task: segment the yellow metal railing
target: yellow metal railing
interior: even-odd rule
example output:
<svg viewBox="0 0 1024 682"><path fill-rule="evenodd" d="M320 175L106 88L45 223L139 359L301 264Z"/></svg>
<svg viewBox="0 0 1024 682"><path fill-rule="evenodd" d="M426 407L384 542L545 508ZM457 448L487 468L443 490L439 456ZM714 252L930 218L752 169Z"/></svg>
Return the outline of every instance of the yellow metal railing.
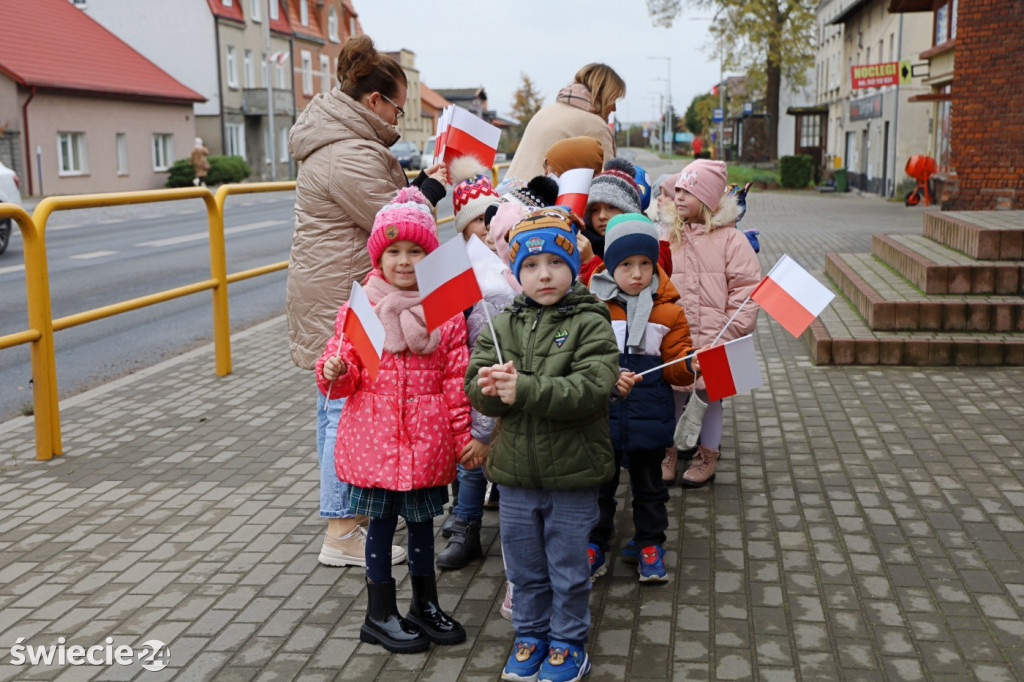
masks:
<svg viewBox="0 0 1024 682"><path fill-rule="evenodd" d="M226 254L224 228L224 206L228 195L293 190L295 181L221 185L214 194L204 187L196 187L54 197L44 198L36 207L31 216L17 204L0 203L0 219L11 218L19 225L23 242L29 329L0 336L0 350L19 345L30 344L33 385L33 404L37 459L46 460L63 453L59 411L54 332L207 290L211 290L216 373L221 376L231 373L230 328L227 284L286 269L287 260L229 274L226 270ZM201 281L53 319L50 294L45 232L49 218L53 211L181 200L201 198L208 211L210 278ZM498 182L499 170L509 164L500 164L492 168L494 184ZM438 220L439 225L452 221L452 216Z"/></svg>

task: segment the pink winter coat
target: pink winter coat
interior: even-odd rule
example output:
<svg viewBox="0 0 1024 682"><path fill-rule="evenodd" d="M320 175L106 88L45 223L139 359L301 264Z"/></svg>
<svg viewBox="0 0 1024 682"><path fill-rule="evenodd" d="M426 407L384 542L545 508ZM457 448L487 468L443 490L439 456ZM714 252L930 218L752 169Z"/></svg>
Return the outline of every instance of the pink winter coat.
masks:
<svg viewBox="0 0 1024 682"><path fill-rule="evenodd" d="M673 272L671 280L680 294L678 302L684 309L689 325L694 348L700 348L711 343L732 315L762 279L760 263L747 238L743 232L735 228L735 219L739 212L734 197L725 197L714 217L712 230L701 224L688 224L677 222L673 239ZM751 300L746 303L740 313L720 337L718 345L753 332L760 307ZM704 383L701 377L696 386L703 390Z"/></svg>
<svg viewBox="0 0 1024 682"><path fill-rule="evenodd" d="M418 355L407 351L395 353L384 350L377 380L373 381L347 337L342 340L341 359L347 364L347 372L337 378L331 387L323 375L324 362L337 352L347 303L340 308L335 324L335 331L315 369L319 391L333 399L347 397L339 423L335 452L335 467L340 479L356 486L401 491L447 485L455 479L457 458L470 437L470 406L463 389L463 382L469 359L466 322L461 314L452 317L439 328L440 341L433 353Z"/></svg>

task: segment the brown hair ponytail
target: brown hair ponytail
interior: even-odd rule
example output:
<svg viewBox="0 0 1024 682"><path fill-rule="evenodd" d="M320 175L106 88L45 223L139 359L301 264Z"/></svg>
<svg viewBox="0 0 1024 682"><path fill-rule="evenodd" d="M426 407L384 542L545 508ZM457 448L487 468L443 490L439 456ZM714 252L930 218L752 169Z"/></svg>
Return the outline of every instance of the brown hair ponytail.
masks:
<svg viewBox="0 0 1024 682"><path fill-rule="evenodd" d="M407 79L400 65L391 57L380 53L375 49L372 39L365 35L350 37L344 44L338 58L337 67L337 75L341 91L357 100L367 93L377 92L392 98L397 96L399 85L407 86Z"/></svg>

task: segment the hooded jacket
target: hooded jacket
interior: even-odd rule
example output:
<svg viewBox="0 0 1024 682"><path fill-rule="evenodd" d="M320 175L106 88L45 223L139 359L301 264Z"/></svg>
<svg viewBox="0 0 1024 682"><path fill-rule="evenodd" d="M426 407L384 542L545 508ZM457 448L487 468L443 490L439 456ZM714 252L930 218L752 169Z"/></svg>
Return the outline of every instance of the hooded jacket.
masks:
<svg viewBox="0 0 1024 682"><path fill-rule="evenodd" d="M692 385L694 378L687 361L683 361L644 375L642 381L637 382L627 397L610 405L610 427L614 450L625 453L671 447L676 423L672 386ZM658 267L659 286L654 296L654 306L648 319L644 337L646 347L642 353L630 352L627 346L628 324L626 307L616 299L607 300L620 355L618 360L620 367L638 373L685 356L693 350L688 322L683 308L674 302L678 299L678 292L663 269Z"/></svg>
<svg viewBox="0 0 1024 682"><path fill-rule="evenodd" d="M689 324L694 347L700 348L711 343L744 301L762 279L760 263L745 234L734 227L739 211L735 198L727 195L723 199L709 226L679 222L677 218L678 243L673 243L673 273L671 279L680 295L678 302L683 307ZM754 332L759 306L751 300L747 302L719 339L720 344ZM697 388L704 389L703 378L698 378Z"/></svg>
<svg viewBox="0 0 1024 682"><path fill-rule="evenodd" d="M618 352L607 306L598 300L579 282L555 305L541 307L521 293L493 322L504 361L512 361L518 373L515 405L507 405L497 397L484 395L477 381L479 369L498 363L490 328L484 328L479 336L466 373L464 388L472 405L484 414L499 417L493 430L486 466L487 479L499 484L532 489L569 490L596 486L610 479L614 472L614 454L608 429L608 401L618 377Z"/></svg>
<svg viewBox="0 0 1024 682"><path fill-rule="evenodd" d="M407 183L404 172L389 148L399 137L397 130L373 112L335 87L331 92L318 94L301 114L289 133L289 149L293 158L301 161L296 184L295 223L286 290L286 303L291 357L299 368L313 369L332 333L332 323L341 304L348 300L352 281L363 279L373 267L366 246L376 213Z"/></svg>

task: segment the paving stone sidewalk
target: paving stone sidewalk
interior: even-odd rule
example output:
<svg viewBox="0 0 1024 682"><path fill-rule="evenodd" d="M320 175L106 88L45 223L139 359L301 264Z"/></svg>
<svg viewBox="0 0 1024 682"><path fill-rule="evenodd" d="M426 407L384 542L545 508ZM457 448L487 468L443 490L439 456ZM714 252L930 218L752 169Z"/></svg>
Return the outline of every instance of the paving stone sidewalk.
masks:
<svg viewBox="0 0 1024 682"><path fill-rule="evenodd" d="M672 579L666 586L639 585L630 566L616 559L592 593L592 680L1024 680L1024 370L996 368L815 367L799 342L762 314L755 335L766 386L729 401L718 479L704 490L672 492L667 562ZM496 512L485 513L485 561L440 576L442 601L470 631L466 644L395 656L357 640L366 602L361 570L321 567L315 560L325 526L318 517L312 378L289 362L281 317L233 336L234 374L216 378L212 348L202 348L62 402L64 455L49 462L35 462L31 421L21 418L0 425L0 680L62 679L133 680L496 680L511 643L511 625L498 615L503 581ZM921 211L869 197L777 192L752 195L744 227L760 228L764 269L787 252L820 278L826 251L867 251L872 232L921 232ZM148 640L161 640L170 648L169 666L157 673L132 665L17 665L12 646L57 647L61 637L67 646L131 646L137 654ZM628 485L620 487L619 545L629 537ZM397 566L400 605L410 597L406 567Z"/></svg>

